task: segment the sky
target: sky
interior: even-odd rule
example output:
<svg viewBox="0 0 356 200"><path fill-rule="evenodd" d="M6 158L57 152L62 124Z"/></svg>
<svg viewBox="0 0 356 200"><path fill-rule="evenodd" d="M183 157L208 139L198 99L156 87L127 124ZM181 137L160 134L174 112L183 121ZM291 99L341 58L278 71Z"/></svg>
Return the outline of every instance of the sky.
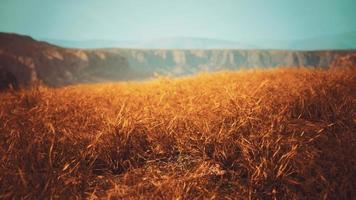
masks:
<svg viewBox="0 0 356 200"><path fill-rule="evenodd" d="M139 40L173 37L193 37L210 38L237 41L245 40L249 41L259 39L282 40L311 37L356 31L356 0L74 0L0 0L0 32L12 32L29 35L36 38L45 38L67 40L84 40L97 39L122 41Z"/></svg>

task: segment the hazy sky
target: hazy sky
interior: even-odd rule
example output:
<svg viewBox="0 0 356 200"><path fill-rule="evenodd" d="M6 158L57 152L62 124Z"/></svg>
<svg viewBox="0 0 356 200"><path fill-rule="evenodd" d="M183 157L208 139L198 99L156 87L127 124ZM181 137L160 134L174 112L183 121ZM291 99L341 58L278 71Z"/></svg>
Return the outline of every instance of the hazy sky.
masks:
<svg viewBox="0 0 356 200"><path fill-rule="evenodd" d="M0 0L0 31L7 32L13 32L30 35L36 38L45 38L71 40L102 39L117 40L139 40L166 37L184 36L189 37L203 37L238 41L245 40L252 40L257 38L268 39L283 39L302 38L326 34L356 31L356 0Z"/></svg>

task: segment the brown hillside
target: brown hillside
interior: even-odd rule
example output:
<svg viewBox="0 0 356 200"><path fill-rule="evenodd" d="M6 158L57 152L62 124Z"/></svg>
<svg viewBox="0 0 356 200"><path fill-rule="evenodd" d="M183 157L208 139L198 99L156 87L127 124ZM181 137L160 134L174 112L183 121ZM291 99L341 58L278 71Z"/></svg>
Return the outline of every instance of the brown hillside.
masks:
<svg viewBox="0 0 356 200"><path fill-rule="evenodd" d="M104 80L108 81L117 80L124 80L130 77L128 62L125 58L117 54L106 52L100 52L88 50L72 49L67 49L51 45L47 43L37 41L29 37L12 34L0 33L0 72L10 74L16 78L13 84L17 85L26 86L30 85L34 82L40 81L49 86L60 86L77 83L96 82ZM7 82L0 79L0 86L6 87Z"/></svg>

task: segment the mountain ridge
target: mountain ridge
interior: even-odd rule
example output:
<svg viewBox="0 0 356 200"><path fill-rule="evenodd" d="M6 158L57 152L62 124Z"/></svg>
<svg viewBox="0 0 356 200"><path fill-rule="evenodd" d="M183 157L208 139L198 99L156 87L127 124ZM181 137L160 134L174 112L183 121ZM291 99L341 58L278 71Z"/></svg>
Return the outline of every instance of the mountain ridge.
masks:
<svg viewBox="0 0 356 200"><path fill-rule="evenodd" d="M221 39L198 37L187 37L183 36L179 37L167 37L144 40L139 40L123 41L99 39L85 40L78 41L74 40L67 40L44 38L37 38L40 40L49 42L61 46L71 48L114 48L163 49L240 49L263 50L294 50L307 51L330 50L356 50L356 44L354 41L356 37L356 31L353 32L347 32L314 36L303 38L273 40L269 39L262 39L237 41Z"/></svg>
<svg viewBox="0 0 356 200"><path fill-rule="evenodd" d="M45 42L38 41L30 37L16 34L0 33L0 89L6 88L11 84L19 87L31 85L32 82L40 81L49 86L61 86L80 83L85 83L111 81L133 80L150 78L157 74L173 76L179 76L195 74L202 71L236 70L243 68L258 68L281 67L285 66L294 67L322 67L345 66L355 66L356 62L356 51L341 50L333 51L294 51L272 50L249 50L227 49L211 49L207 50L197 49L125 49L115 48L93 49L81 49L65 48Z"/></svg>
<svg viewBox="0 0 356 200"><path fill-rule="evenodd" d="M60 46L71 48L88 48L92 49L101 48L118 48L141 49L251 49L258 48L257 46L246 44L240 42L218 39L209 38L189 37L168 37L164 38L160 38L147 40L137 41L127 41L105 40L84 40L80 41L70 40L44 39L39 40L47 41Z"/></svg>

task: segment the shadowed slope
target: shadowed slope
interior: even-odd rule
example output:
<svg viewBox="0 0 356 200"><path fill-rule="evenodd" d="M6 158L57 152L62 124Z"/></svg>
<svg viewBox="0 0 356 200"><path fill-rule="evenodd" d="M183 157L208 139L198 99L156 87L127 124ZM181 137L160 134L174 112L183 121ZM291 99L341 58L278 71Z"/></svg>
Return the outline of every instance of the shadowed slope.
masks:
<svg viewBox="0 0 356 200"><path fill-rule="evenodd" d="M21 86L28 86L37 81L41 81L49 86L60 86L77 83L117 80L123 80L130 76L129 65L127 59L119 55L107 52L100 52L76 49L67 49L34 40L30 37L11 34L0 33L0 71L5 71L13 75Z"/></svg>

